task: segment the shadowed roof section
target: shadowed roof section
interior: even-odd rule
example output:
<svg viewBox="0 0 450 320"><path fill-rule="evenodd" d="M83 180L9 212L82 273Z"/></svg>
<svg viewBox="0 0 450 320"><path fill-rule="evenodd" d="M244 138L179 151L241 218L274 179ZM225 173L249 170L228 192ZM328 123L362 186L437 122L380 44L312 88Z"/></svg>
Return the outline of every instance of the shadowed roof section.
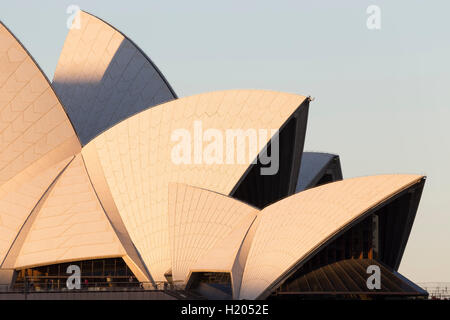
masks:
<svg viewBox="0 0 450 320"><path fill-rule="evenodd" d="M401 296L427 296L427 292L384 264L372 259L346 259L326 265L316 269L305 272L294 281L287 284L283 284L280 289L275 293L278 295L294 295L314 296L317 298L322 295L328 296L345 295L353 295L357 294L368 295ZM380 278L381 288L376 290L369 289L366 282L368 274L366 269L370 266L378 266L380 269L381 280Z"/></svg>
<svg viewBox="0 0 450 320"><path fill-rule="evenodd" d="M278 155L278 157L274 157L267 165L262 162L260 157L248 168L246 172L235 186L230 194L232 197L253 205L261 209L271 204L295 193L302 157L304 143L305 139L310 98L309 97L304 100L300 106L279 129L276 140L272 139L267 145L264 152ZM275 169L268 173L267 171L268 164Z"/></svg>
<svg viewBox="0 0 450 320"><path fill-rule="evenodd" d="M8 182L18 174L46 158L49 166L80 151L80 145L69 119L45 76L29 54L7 28L0 22L0 186ZM47 159L54 157L53 162Z"/></svg>
<svg viewBox="0 0 450 320"><path fill-rule="evenodd" d="M334 154L315 152L303 152L300 170L296 188L296 193L325 183L342 180L342 174L339 156Z"/></svg>
<svg viewBox="0 0 450 320"><path fill-rule="evenodd" d="M259 297L269 289L283 275L290 271L293 267L306 259L323 244L372 209L412 186L422 182L424 176L414 175L382 175L349 179L328 184L301 192L280 201L262 210L258 216L259 223L247 259L240 294L240 299L254 299Z"/></svg>
<svg viewBox="0 0 450 320"><path fill-rule="evenodd" d="M178 98L162 74L149 58L129 39L116 29L100 19L81 10L74 20L73 28L68 33L54 76L53 85L73 123L83 146L98 134L130 116L148 108Z"/></svg>

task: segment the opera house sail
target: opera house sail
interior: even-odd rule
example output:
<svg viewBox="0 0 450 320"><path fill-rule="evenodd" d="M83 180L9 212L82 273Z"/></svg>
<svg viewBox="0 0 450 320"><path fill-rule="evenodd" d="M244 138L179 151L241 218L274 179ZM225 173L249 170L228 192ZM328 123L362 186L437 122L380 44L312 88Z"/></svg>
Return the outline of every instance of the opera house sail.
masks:
<svg viewBox="0 0 450 320"><path fill-rule="evenodd" d="M179 98L156 65L127 37L110 25L86 12L80 12L81 27L69 31L51 84L30 54L4 25L0 23L0 291L64 295L75 290L88 293L93 290L108 291L158 292L168 298L193 297L207 299L302 299L423 298L428 293L397 272L412 228L425 180L425 176L410 174L381 175L344 179L339 155L303 151L311 98L302 95L262 90L226 90ZM193 150L173 147L192 130L210 144L201 146L193 138ZM230 141L249 155L248 162L227 153ZM380 271L380 285L374 289L368 285L368 269ZM68 286L71 270L78 270L80 279L73 288ZM245 139L219 141L230 133L246 133ZM188 150L189 156L173 161L180 151ZM212 151L211 140L216 142L212 158L202 159ZM245 145L245 141L251 141L253 132L258 133L254 144Z"/></svg>

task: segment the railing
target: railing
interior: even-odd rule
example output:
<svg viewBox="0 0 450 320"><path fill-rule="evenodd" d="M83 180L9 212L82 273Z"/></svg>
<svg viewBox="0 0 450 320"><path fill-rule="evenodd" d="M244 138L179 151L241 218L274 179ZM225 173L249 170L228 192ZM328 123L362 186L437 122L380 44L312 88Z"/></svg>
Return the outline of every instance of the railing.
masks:
<svg viewBox="0 0 450 320"><path fill-rule="evenodd" d="M175 281L174 283L162 282L164 281L156 282L117 281L107 281L97 282L82 280L80 284L80 289L69 289L66 284L66 279L62 280L61 279L57 280L49 278L41 278L36 277L27 279L22 282L16 283L11 287L0 290L0 293L21 293L23 294L39 292L104 292L131 291L135 292L146 291L160 291L165 292L184 291L184 284L180 281Z"/></svg>
<svg viewBox="0 0 450 320"><path fill-rule="evenodd" d="M82 284L80 289L74 289L70 290L66 287L52 287L40 285L21 286L16 284L13 288L0 288L0 300L5 299L43 299L90 299L92 294L104 293L108 294L112 293L116 295L114 299L155 299L154 294L160 293L169 296L178 300L197 300L205 298L192 292L185 291L184 286L179 283L171 284L164 282L149 283L151 282L133 283L131 287L127 282L110 282L106 287L104 282L98 283L92 282L87 284ZM166 299L169 297L157 296L158 299Z"/></svg>
<svg viewBox="0 0 450 320"><path fill-rule="evenodd" d="M429 293L429 299L434 300L450 300L450 282L427 282L423 283L418 283L418 285Z"/></svg>

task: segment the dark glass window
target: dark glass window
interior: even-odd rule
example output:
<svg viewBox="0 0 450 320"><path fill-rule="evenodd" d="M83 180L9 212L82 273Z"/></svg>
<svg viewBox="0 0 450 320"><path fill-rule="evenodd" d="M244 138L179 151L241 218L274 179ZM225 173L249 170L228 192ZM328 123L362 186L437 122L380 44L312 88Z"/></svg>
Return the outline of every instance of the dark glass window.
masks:
<svg viewBox="0 0 450 320"><path fill-rule="evenodd" d="M190 289L198 293L202 293L204 286L202 285L206 285L210 287L220 291L224 294L231 298L232 294L231 279L230 273L220 272L194 272L191 278L191 282L189 285Z"/></svg>
<svg viewBox="0 0 450 320"><path fill-rule="evenodd" d="M139 282L125 263L122 258L110 258L106 259L101 259L89 260L43 266L33 268L18 270L14 288L23 289L27 288L28 291L66 290L66 281L71 274L66 274L67 268L71 265L76 265L80 267L81 275L81 289L88 290L104 290L108 288L116 288L139 287Z"/></svg>

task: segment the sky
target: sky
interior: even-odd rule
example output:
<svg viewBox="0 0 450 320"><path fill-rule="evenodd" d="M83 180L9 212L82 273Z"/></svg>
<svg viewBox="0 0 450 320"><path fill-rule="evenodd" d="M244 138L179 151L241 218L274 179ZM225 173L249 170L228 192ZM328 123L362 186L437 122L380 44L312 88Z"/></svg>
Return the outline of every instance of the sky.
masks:
<svg viewBox="0 0 450 320"><path fill-rule="evenodd" d="M450 282L450 27L450 2L446 0L421 1L417 0L365 0L319 1L281 0L173 1L49 0L33 1L17 0L0 2L0 19L22 42L51 80L67 33L68 6L75 5L107 21L128 36L148 55L164 74L179 97L205 92L228 89L267 89L314 96L310 108L305 150L340 154L344 178L391 173L411 173L427 175L427 179L417 215L399 271L415 282ZM375 4L380 10L380 29L369 29L366 22L370 15L365 10Z"/></svg>

